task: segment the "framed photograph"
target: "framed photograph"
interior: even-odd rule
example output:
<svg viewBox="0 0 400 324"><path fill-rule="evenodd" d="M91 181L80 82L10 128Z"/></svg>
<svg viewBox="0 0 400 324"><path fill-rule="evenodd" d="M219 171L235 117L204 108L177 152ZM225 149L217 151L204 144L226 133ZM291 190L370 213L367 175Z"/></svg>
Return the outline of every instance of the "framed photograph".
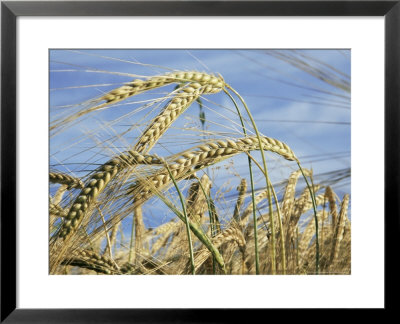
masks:
<svg viewBox="0 0 400 324"><path fill-rule="evenodd" d="M395 281L390 251L398 234L398 185L399 27L400 4L396 1L152 1L34 2L2 1L1 208L1 320L7 323L32 322L215 322L234 321L238 311L258 313L271 309L391 309L393 302L389 296Z"/></svg>

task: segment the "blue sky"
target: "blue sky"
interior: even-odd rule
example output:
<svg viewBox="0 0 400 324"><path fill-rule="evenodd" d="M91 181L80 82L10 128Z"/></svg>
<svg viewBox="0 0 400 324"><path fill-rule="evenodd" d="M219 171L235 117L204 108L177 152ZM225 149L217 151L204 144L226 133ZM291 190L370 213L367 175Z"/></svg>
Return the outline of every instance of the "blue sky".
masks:
<svg viewBox="0 0 400 324"><path fill-rule="evenodd" d="M50 114L51 120L82 107L71 106L94 98L138 76L147 76L166 73L170 70L194 70L221 74L227 82L241 94L249 107L261 133L287 143L299 158L304 168L313 168L316 183L326 184L341 172L346 173L350 168L351 133L350 114L350 92L321 80L325 75L314 76L293 65L297 58L311 69L317 67L328 75L330 79L340 84L350 82L351 55L349 50L299 50L295 51L251 50L193 50L50 50ZM175 87L169 86L133 98L112 107L85 116L65 130L50 138L50 164L52 169L65 170L79 176L83 176L117 152L125 150L145 126L143 122L122 138L112 142L113 148L109 149L109 141L117 134L121 134L143 118L152 118L159 110L150 113L151 109L141 109L144 101L161 96ZM160 155L175 153L197 144L203 139L199 117L199 104L194 104L183 114L152 151ZM206 96L202 99L206 116L205 128L217 137L229 136L239 137L240 128L230 99L222 93ZM235 190L242 176L246 175L247 157L239 156L232 160L234 167L229 167L229 160L221 164L218 169L209 170L215 182L213 194L226 190L226 196L235 199ZM272 183L279 183L296 169L296 165L273 154L267 154ZM145 211L145 222L152 227L167 218L162 205L153 202L152 207ZM341 200L345 193L350 193L350 177L331 185ZM256 172L256 189L263 185L261 174ZM220 201L220 208L231 208L231 200ZM111 121L112 131L104 125ZM105 146L99 148L98 142ZM292 61L286 61L289 55Z"/></svg>

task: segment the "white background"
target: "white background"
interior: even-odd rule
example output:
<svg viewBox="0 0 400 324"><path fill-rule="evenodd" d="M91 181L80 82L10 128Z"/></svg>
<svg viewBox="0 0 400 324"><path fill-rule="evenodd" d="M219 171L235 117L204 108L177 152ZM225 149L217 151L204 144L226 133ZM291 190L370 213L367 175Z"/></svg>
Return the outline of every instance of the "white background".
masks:
<svg viewBox="0 0 400 324"><path fill-rule="evenodd" d="M18 308L92 308L215 307L234 308L259 307L263 308L346 307L384 307L384 211L383 207L384 187L384 18L278 18L274 17L174 18L62 18L18 17L18 256ZM48 275L48 48L350 48L352 59L352 178L352 274L348 276L54 276Z"/></svg>

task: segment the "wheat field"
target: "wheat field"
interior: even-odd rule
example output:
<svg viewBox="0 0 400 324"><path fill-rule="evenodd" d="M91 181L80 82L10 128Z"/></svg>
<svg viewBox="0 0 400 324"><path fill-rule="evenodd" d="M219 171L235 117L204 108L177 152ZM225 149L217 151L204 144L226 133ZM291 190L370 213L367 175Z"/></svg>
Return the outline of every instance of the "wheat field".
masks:
<svg viewBox="0 0 400 324"><path fill-rule="evenodd" d="M349 52L337 50L327 51L287 50L232 51L190 50L170 51L152 50L52 50L50 54L50 94L49 237L49 273L55 275L225 275L278 274L282 275L351 274L351 213L350 182L349 123L344 119L333 120L334 116L348 116L350 107L350 77L347 69L332 63L332 59L349 64ZM271 81L279 84L272 92L267 90ZM339 127L342 131L332 132Z"/></svg>

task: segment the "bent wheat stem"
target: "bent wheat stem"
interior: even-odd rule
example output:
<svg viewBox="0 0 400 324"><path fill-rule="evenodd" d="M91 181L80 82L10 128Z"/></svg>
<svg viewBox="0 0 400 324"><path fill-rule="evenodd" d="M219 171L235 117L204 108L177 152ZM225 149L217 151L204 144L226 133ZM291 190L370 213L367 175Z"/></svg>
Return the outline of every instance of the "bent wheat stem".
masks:
<svg viewBox="0 0 400 324"><path fill-rule="evenodd" d="M259 274L259 258L258 245L257 226L256 207L255 200L254 183L253 176L252 165L250 157L248 157L249 172L251 189L252 205L253 206L252 210L253 214L254 230L255 253L255 258L256 274ZM239 108L235 100L231 94L225 89L224 88L224 92L229 96L233 103L235 107L239 117L244 135L247 136L246 128L245 128L243 119Z"/></svg>
<svg viewBox="0 0 400 324"><path fill-rule="evenodd" d="M317 276L319 273L319 257L320 259L319 250L319 242L318 223L318 219L317 215L315 198L315 194L307 179L307 178L301 166L299 161L297 161L298 166L302 173L303 177L304 178L309 191L310 192L310 196L312 200L314 215L315 225L316 241L315 246L316 244L316 252L315 269Z"/></svg>
<svg viewBox="0 0 400 324"><path fill-rule="evenodd" d="M174 178L168 165L165 161L163 161L165 166L172 181L178 193L179 197L182 207L183 214L185 219L185 223L188 240L190 258L192 275L195 275L195 268L193 250L192 242L188 217L186 209L186 207L183 196Z"/></svg>

